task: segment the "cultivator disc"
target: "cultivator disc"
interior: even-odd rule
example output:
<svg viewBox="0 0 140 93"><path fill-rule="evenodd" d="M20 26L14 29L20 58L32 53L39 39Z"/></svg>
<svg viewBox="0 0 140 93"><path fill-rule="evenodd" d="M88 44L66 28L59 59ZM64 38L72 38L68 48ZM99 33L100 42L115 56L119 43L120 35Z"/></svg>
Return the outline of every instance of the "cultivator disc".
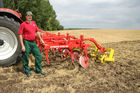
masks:
<svg viewBox="0 0 140 93"><path fill-rule="evenodd" d="M73 53L73 57L74 61L79 61L80 55L81 54L77 51L74 51Z"/></svg>
<svg viewBox="0 0 140 93"><path fill-rule="evenodd" d="M65 58L69 57L70 53L69 49L63 49L62 53L64 57L67 57Z"/></svg>
<svg viewBox="0 0 140 93"><path fill-rule="evenodd" d="M66 60L70 55L70 53L69 49L63 49L61 52L61 58L62 60ZM59 53L59 52L58 51L58 53Z"/></svg>
<svg viewBox="0 0 140 93"><path fill-rule="evenodd" d="M89 66L88 65L89 57L84 56L80 56L79 61L80 65L85 68Z"/></svg>

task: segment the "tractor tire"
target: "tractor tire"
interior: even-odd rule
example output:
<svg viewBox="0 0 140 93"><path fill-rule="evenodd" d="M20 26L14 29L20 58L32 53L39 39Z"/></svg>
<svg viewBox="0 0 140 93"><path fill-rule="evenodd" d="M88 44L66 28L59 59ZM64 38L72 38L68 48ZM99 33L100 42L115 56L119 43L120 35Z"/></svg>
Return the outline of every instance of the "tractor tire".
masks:
<svg viewBox="0 0 140 93"><path fill-rule="evenodd" d="M17 23L13 18L9 18L6 16L0 16L0 66L9 66L16 63L17 61L18 58L19 60L19 56L21 53L21 48L20 43L18 37L18 30L20 25L18 21Z"/></svg>

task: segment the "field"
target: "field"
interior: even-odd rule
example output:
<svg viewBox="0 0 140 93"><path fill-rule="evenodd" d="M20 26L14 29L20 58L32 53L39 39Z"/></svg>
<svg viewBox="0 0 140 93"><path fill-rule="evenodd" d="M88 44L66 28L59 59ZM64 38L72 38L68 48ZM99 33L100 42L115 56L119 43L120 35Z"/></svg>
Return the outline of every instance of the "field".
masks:
<svg viewBox="0 0 140 93"><path fill-rule="evenodd" d="M78 37L82 34L83 35L87 38L95 38L96 41L104 47L107 48L113 48L115 51L114 58L115 56L115 62L111 63L106 63L104 64L95 62L93 60L89 62L89 67L85 69L81 67L80 67L78 63L72 64L71 65L71 60L64 61L62 62L59 58L55 60L51 60L50 65L47 65L46 62L44 55L43 57L42 68L47 74L43 76L34 72L34 58L32 57L30 58L31 76L30 78L27 78L22 69L22 64L21 62L13 66L9 67L0 67L0 93L140 93L140 30L113 30L92 29L88 30L73 30L59 31L64 34L69 33ZM51 32L54 33L59 33L57 32Z"/></svg>

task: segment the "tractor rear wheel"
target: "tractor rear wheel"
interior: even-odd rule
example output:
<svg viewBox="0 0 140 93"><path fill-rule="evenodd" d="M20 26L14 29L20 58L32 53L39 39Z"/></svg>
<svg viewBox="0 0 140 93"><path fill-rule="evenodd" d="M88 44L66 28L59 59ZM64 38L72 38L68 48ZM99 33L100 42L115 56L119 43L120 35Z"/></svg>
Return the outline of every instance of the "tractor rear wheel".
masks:
<svg viewBox="0 0 140 93"><path fill-rule="evenodd" d="M20 55L21 51L20 44L18 38L18 31L20 24L13 19L14 18L9 18L6 16L0 16L0 66L8 66L13 64L17 62L18 56Z"/></svg>

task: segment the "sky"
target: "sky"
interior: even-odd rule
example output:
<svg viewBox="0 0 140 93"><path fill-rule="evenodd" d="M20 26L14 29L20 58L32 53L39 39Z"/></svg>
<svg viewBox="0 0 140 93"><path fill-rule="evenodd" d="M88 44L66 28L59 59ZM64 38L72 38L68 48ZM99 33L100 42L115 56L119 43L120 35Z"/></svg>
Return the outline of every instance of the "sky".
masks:
<svg viewBox="0 0 140 93"><path fill-rule="evenodd" d="M56 12L57 18L60 22L60 24L64 26L64 28L88 28L111 29L140 29L140 0L50 0L50 2Z"/></svg>

